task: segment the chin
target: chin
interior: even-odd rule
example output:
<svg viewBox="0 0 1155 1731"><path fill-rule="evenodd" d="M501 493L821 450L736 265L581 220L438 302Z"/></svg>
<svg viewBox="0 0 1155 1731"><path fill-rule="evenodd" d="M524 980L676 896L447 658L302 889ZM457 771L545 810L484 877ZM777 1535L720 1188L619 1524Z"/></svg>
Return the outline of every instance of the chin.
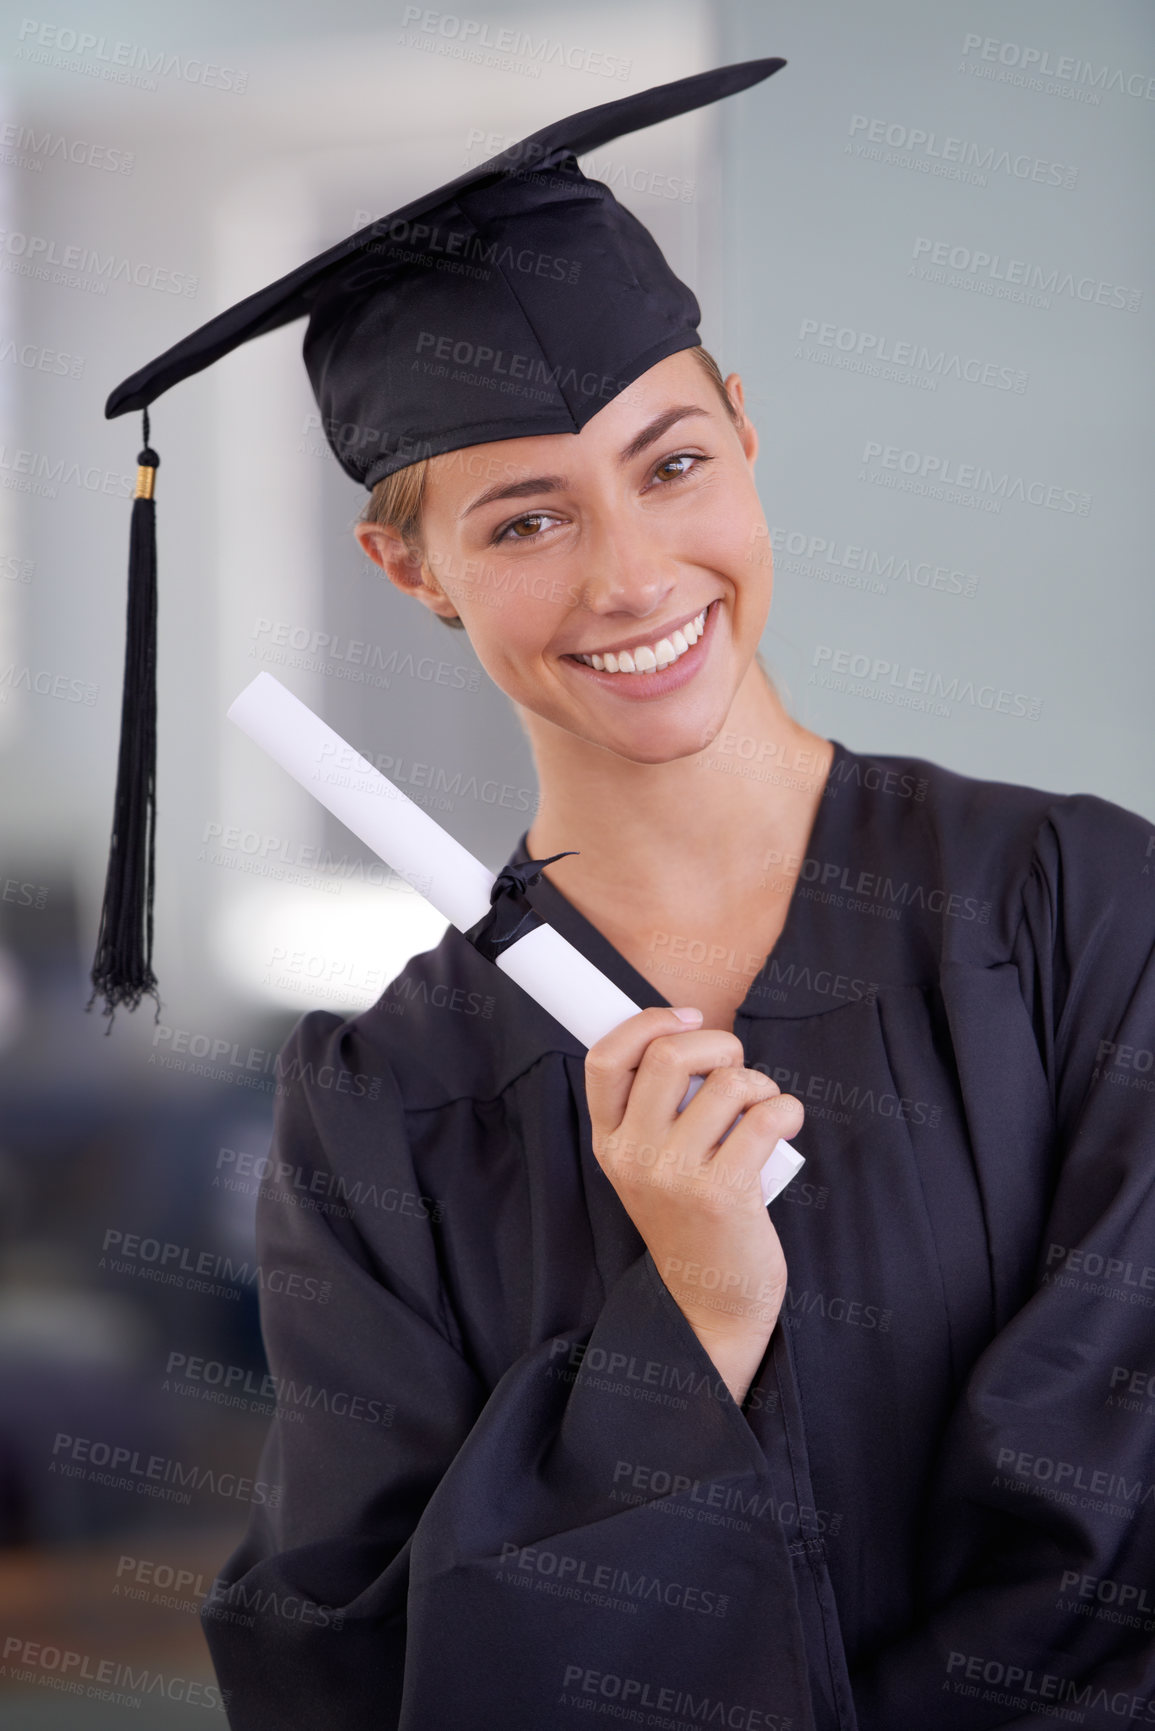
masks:
<svg viewBox="0 0 1155 1731"><path fill-rule="evenodd" d="M702 700L683 704L680 709L666 708L664 713L646 712L640 707L628 711L619 718L615 727L590 725L580 727L568 726L567 730L627 761L654 764L678 761L707 750L726 724L731 703L723 696L707 705L704 717Z"/></svg>

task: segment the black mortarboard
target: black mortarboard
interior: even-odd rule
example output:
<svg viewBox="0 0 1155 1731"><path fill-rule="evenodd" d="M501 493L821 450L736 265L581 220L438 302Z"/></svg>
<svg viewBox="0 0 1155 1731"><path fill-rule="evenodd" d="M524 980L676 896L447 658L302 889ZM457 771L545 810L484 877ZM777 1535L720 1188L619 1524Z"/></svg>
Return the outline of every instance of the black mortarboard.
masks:
<svg viewBox="0 0 1155 1731"><path fill-rule="evenodd" d="M741 91L780 70L785 61L772 57L721 67L613 101L552 123L457 179L358 231L208 322L117 386L106 401L106 417L144 410L144 435L131 530L126 658L117 785L109 865L92 981L109 1014L157 992L151 965L155 817L156 601L153 483L159 459L149 445L148 407L161 394L251 339L308 314L303 354L327 439L345 472L367 487L422 458L489 441L580 430L602 406L658 361L698 342L698 301L673 273L647 230L601 182L584 177L575 158L617 138Z"/></svg>

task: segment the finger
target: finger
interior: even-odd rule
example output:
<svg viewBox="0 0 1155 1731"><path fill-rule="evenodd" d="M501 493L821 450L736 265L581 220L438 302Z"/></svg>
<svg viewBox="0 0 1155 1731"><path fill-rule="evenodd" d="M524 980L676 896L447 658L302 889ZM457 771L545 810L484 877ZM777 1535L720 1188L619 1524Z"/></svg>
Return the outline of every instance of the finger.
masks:
<svg viewBox="0 0 1155 1731"><path fill-rule="evenodd" d="M696 1142L708 1144L710 1149L720 1142L742 1112L757 1101L777 1097L781 1091L778 1084L763 1072L742 1065L717 1067L706 1074L692 1101L677 1114L679 1127L684 1126Z"/></svg>
<svg viewBox="0 0 1155 1731"><path fill-rule="evenodd" d="M712 1070L688 1107L677 1116L661 1138L655 1153L639 1138L634 1103L638 1090L636 1085L621 1130L623 1157L632 1152L635 1159L649 1162L650 1175L660 1182L680 1177L695 1181L709 1162L717 1160L723 1137L729 1141L739 1116L760 1103L779 1097L778 1085L758 1070L725 1067ZM740 1189L744 1182L739 1173L751 1167L751 1157L744 1144L741 1153L726 1165L726 1180ZM755 1174L765 1160L767 1149L753 1167ZM644 1064L638 1082L645 1073Z"/></svg>
<svg viewBox="0 0 1155 1731"><path fill-rule="evenodd" d="M707 1077L716 1072L721 1077L744 1074L745 1055L739 1038L723 1030L702 1029L674 1035L663 1034L654 1038L642 1055L629 1096L627 1111L628 1117L670 1125L689 1108L682 1106L694 1076L701 1077L701 1085L695 1089L694 1098L698 1097Z"/></svg>
<svg viewBox="0 0 1155 1731"><path fill-rule="evenodd" d="M638 1070L647 1049L656 1038L676 1034L708 1043L701 1050L704 1057L710 1053L737 1052L737 1062L741 1062L741 1046L736 1037L721 1030L693 1029L679 1019L671 1007L652 1006L628 1018L590 1047L584 1064L587 1098L592 1124L615 1129L622 1121ZM684 1070L682 1089L670 1109L670 1116L684 1094L689 1071ZM721 1056L714 1059L714 1064L735 1060Z"/></svg>
<svg viewBox="0 0 1155 1731"><path fill-rule="evenodd" d="M703 1168L703 1176L715 1191L716 1198L731 1207L740 1203L763 1208L761 1171L778 1140L788 1141L800 1132L806 1109L793 1095L778 1095L753 1102Z"/></svg>

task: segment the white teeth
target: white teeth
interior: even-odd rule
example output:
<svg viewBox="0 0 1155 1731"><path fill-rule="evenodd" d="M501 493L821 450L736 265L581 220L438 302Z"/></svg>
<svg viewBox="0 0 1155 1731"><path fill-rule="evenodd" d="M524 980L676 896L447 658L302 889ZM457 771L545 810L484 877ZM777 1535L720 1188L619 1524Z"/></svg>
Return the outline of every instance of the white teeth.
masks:
<svg viewBox="0 0 1155 1731"><path fill-rule="evenodd" d="M660 640L654 645L640 645L634 651L610 652L603 654L582 654L577 658L600 671L615 673L648 673L671 665L695 643L703 633L708 607L688 624Z"/></svg>

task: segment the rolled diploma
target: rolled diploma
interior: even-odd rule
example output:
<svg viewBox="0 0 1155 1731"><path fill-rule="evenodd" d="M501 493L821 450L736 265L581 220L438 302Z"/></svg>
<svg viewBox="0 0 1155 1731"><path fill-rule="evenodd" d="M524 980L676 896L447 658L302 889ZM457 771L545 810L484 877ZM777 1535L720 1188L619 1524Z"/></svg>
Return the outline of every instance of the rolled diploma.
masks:
<svg viewBox="0 0 1155 1731"><path fill-rule="evenodd" d="M238 695L227 716L463 934L489 912L495 875L271 675L263 671ZM500 953L496 965L587 1047L641 1009L552 926L543 923ZM764 1202L771 1202L799 1171L805 1159L780 1138L760 1171ZM705 1078L694 1075L678 1110L684 1110Z"/></svg>

